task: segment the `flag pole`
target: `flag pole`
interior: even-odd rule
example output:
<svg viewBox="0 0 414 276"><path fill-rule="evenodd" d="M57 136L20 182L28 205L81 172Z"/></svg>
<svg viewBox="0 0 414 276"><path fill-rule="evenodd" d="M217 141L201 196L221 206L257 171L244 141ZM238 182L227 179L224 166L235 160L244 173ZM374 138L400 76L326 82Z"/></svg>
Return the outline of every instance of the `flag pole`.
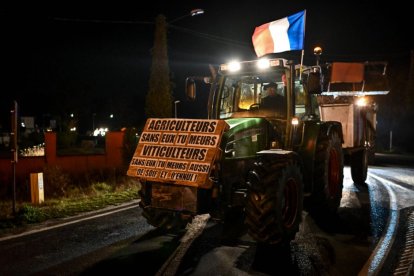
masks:
<svg viewBox="0 0 414 276"><path fill-rule="evenodd" d="M299 80L301 80L303 67L304 52L304 50L303 48L301 52L301 56L300 71Z"/></svg>
<svg viewBox="0 0 414 276"><path fill-rule="evenodd" d="M302 49L301 54L300 71L299 80L303 79L302 78L303 65L304 53L304 49ZM306 27L306 8L304 11L304 36L303 41L305 41L305 37L306 31L305 33Z"/></svg>

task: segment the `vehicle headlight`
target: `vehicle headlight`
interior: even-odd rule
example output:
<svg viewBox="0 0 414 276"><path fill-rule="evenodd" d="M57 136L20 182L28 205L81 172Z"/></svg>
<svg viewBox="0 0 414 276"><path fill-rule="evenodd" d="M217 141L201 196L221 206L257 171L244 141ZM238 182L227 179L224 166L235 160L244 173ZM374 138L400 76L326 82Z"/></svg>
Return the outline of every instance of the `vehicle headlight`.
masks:
<svg viewBox="0 0 414 276"><path fill-rule="evenodd" d="M360 107L364 107L367 106L367 99L364 97L359 97L356 101L356 105Z"/></svg>

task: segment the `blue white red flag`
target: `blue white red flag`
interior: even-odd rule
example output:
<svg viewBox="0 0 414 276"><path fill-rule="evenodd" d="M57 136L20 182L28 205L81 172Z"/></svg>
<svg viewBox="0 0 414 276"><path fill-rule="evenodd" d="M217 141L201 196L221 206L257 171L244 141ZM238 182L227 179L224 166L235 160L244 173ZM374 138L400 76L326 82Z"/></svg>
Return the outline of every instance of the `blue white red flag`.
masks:
<svg viewBox="0 0 414 276"><path fill-rule="evenodd" d="M258 57L260 57L270 53L277 53L295 50L303 50L304 46L305 26L305 17L306 13L305 10L289 16L267 23L255 28L252 38L253 46Z"/></svg>

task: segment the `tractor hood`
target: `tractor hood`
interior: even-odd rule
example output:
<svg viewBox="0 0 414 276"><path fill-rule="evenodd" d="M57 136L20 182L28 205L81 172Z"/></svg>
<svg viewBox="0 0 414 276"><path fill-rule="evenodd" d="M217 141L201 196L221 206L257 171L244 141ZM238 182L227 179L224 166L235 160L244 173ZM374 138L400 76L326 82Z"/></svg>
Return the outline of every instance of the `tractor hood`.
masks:
<svg viewBox="0 0 414 276"><path fill-rule="evenodd" d="M269 130L270 124L266 119L260 118L235 118L231 119L227 119L226 122L229 126L228 130L224 133L222 141L222 147L225 154L225 158L243 158L255 156L257 152L266 148L269 142L266 137Z"/></svg>

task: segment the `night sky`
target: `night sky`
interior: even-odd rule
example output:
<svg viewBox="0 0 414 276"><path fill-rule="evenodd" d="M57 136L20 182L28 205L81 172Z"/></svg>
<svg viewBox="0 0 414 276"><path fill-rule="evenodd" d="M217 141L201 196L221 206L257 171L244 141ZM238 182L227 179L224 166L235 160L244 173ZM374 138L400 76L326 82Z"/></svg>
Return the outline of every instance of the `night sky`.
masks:
<svg viewBox="0 0 414 276"><path fill-rule="evenodd" d="M144 5L153 7L137 7L138 1L130 4L88 7L71 5L58 8L32 9L1 9L2 59L3 70L0 99L0 122L5 129L10 120L10 108L13 100L19 102L20 116L37 116L38 124L42 126L42 120L58 112L68 114L73 112L81 117L85 128L89 128L91 114L95 113L97 119L103 119L112 112L120 124L134 124L145 120L143 108L148 87L155 18L158 14L165 14L168 22L189 13L192 9L201 8L205 10L205 14L192 17L184 17L172 24L168 32L168 50L170 66L176 85L173 96L180 101L178 112L180 117L203 117L206 113L206 95L202 95L194 104L186 102L183 89L185 77L209 74L208 63L216 65L234 58L242 60L256 58L251 41L251 37L255 27L284 17L305 9L307 13L305 36L305 64L312 64L314 60L312 49L317 45L325 49L321 60L364 61L369 60L404 61L409 62L410 50L414 48L412 35L414 31L413 14L407 4L399 4L395 1L382 4L376 1L343 1L338 4L323 4L312 1L239 1L230 3L214 1L151 1ZM299 61L300 52L292 52L288 56Z"/></svg>

